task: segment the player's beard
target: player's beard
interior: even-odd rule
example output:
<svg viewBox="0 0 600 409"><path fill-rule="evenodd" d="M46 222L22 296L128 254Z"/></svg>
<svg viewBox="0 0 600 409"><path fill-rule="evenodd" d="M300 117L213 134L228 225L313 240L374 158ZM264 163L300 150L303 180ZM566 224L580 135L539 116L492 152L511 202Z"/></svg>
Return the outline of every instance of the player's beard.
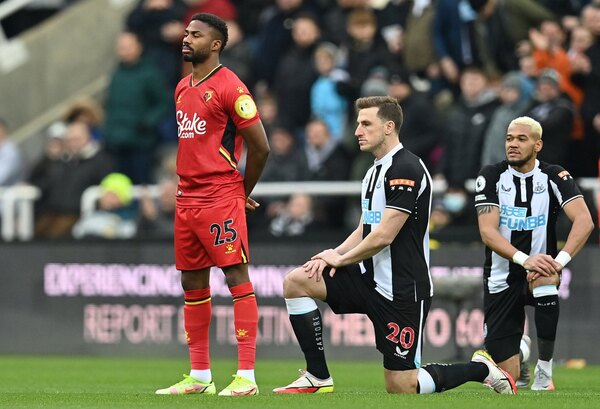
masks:
<svg viewBox="0 0 600 409"><path fill-rule="evenodd" d="M184 54L183 56L183 60L187 62L191 62L193 64L199 64L203 63L209 58L210 54L210 49L206 48L207 49L201 49L197 51L195 51L191 54Z"/></svg>
<svg viewBox="0 0 600 409"><path fill-rule="evenodd" d="M517 168L522 166L532 159L534 155L532 151L528 156L522 159L516 160L507 160L509 165Z"/></svg>

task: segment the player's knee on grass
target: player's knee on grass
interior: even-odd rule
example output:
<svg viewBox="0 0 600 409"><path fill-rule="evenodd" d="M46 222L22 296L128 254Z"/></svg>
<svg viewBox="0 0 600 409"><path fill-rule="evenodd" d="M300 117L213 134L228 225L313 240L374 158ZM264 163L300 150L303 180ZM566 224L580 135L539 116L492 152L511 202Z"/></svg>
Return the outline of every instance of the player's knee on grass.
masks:
<svg viewBox="0 0 600 409"><path fill-rule="evenodd" d="M385 369L384 373L386 388L387 393L403 394L415 394L417 391L417 370L410 370L396 371Z"/></svg>

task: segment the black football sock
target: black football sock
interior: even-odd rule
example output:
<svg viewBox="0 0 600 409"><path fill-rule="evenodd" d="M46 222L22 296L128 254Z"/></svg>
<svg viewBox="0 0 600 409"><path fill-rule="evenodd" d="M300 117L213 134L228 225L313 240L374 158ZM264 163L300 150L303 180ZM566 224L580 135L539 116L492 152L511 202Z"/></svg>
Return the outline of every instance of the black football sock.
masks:
<svg viewBox="0 0 600 409"><path fill-rule="evenodd" d="M482 382L489 375L489 369L484 363L478 362L468 362L470 363L448 364L429 364L423 367L432 377L436 386L436 392L441 392L455 388L469 381Z"/></svg>
<svg viewBox="0 0 600 409"><path fill-rule="evenodd" d="M294 315L290 315L290 320L293 329L302 351L303 351L307 365L307 371L316 377L324 380L330 376L325 358L324 347L322 332L322 320L320 312L317 308L316 310L304 314Z"/></svg>
<svg viewBox="0 0 600 409"><path fill-rule="evenodd" d="M559 315L559 300L558 295L550 295L536 298L535 299L535 323L538 340L538 351L540 360L548 361L552 360L555 342Z"/></svg>

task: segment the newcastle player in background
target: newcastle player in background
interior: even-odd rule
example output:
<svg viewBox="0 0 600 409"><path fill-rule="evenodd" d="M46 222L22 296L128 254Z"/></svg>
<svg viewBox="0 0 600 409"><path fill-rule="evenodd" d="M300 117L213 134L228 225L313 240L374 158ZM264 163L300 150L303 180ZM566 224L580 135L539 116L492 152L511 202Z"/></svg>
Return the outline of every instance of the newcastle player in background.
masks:
<svg viewBox="0 0 600 409"><path fill-rule="evenodd" d="M539 357L535 370L532 390L554 390L552 375L552 363L559 313L558 286L560 282L560 272L584 245L593 228L592 218L581 193L570 173L559 165L546 163L536 159L543 146L541 125L530 117L519 117L510 122L505 138L506 160L483 168L476 180L475 206L478 214L479 230L486 249L484 280L485 346L497 364L517 380L520 374L521 362L520 347L525 321L524 305L533 305L535 309L535 324L538 342ZM555 228L558 214L562 209L572 224L565 246L558 252Z"/></svg>

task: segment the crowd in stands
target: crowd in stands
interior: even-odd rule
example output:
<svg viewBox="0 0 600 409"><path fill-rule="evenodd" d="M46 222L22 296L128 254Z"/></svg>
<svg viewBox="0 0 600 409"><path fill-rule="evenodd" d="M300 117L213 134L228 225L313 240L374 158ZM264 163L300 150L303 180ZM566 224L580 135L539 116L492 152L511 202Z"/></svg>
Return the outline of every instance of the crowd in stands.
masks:
<svg viewBox="0 0 600 409"><path fill-rule="evenodd" d="M112 75L104 100L78 102L66 112L62 121L48 129L45 156L24 176L14 161L0 159L0 186L24 180L42 189L42 198L37 202L36 237L83 236L79 218L81 192L90 185L101 185L107 176L120 173L133 185L158 184L165 193L158 200L145 195L135 202L136 229L130 236L170 236L176 179L173 158L177 135L172 95L177 82L191 70L181 59L181 36L193 13L212 12L227 21L230 39L220 61L237 73L253 93L271 144L271 154L261 181L338 181L360 179L372 162L370 155L360 153L354 137L354 100L360 96L389 95L396 97L404 109L404 123L400 135L404 145L423 159L435 180L447 182L448 190L436 197L432 225L434 234L448 225L471 226L476 240L476 218L465 182L476 177L481 166L504 159L504 134L509 121L520 115L528 115L542 123L544 147L539 159L563 165L576 177L598 177L600 124L600 0L240 0L139 0L127 17L115 48L119 62ZM265 198L259 214L250 218L250 230L269 237L299 237L309 232L346 231L356 225L355 211L346 199L314 197L299 193L288 197ZM18 157L18 152L6 142L7 126L0 122L0 157ZM116 216L119 201L114 198L98 210ZM130 200L121 200L123 206L131 206Z"/></svg>

